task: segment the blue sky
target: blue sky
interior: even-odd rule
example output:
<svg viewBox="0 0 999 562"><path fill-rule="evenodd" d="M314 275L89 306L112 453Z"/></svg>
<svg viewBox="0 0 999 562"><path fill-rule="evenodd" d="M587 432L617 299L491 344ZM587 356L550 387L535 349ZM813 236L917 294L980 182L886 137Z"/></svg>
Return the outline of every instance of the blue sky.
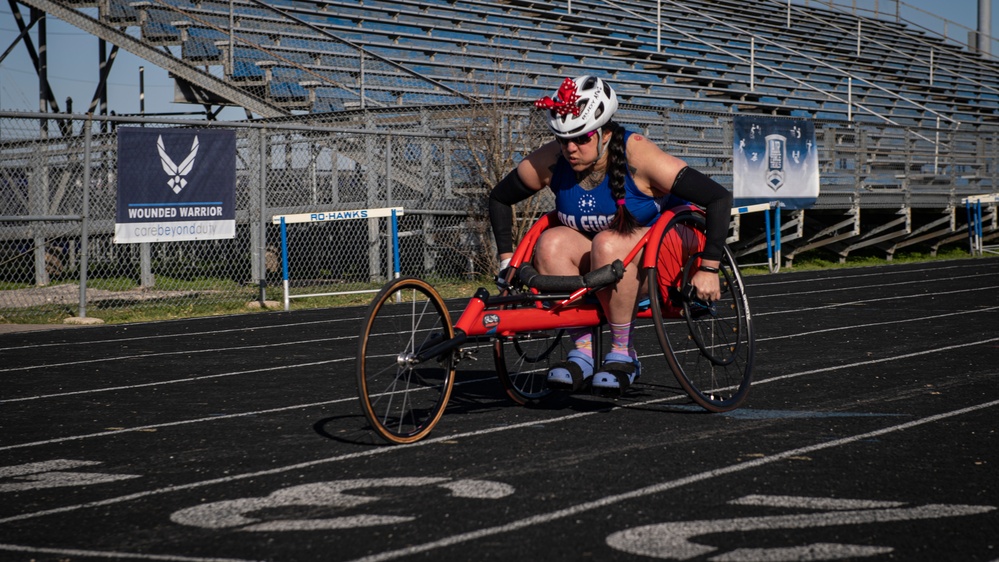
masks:
<svg viewBox="0 0 999 562"><path fill-rule="evenodd" d="M74 113L85 113L97 85L98 61L98 42L95 38L54 18L48 20L49 54L49 76L60 110L66 110L66 97L72 97ZM173 84L165 71L121 50L110 74L108 95L110 109L122 114L139 113L139 66L145 66L146 112L197 112L200 107L173 103ZM38 82L25 47L20 43L0 65L0 110L38 110ZM934 29L942 28L941 22L923 16L918 10L936 14L945 14L948 20L972 29L977 28L977 0L951 0L947 3L936 0L904 0L911 8L903 8L903 15ZM17 35L17 29L7 1L0 4L0 49L6 49ZM999 35L999 6L993 6L992 34ZM246 117L243 112L235 109L223 112L221 119L240 119ZM948 29L950 34L962 35L967 32L952 24ZM894 10L894 1L880 0L879 7ZM869 0L859 5L875 5ZM999 56L997 49L993 46L993 54Z"/></svg>

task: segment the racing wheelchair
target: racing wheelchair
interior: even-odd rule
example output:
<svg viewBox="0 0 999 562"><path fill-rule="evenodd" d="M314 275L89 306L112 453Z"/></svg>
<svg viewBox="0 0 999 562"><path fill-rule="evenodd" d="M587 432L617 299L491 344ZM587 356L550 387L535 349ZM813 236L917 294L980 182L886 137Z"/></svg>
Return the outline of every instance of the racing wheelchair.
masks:
<svg viewBox="0 0 999 562"><path fill-rule="evenodd" d="M705 218L697 208L683 205L663 213L624 259L580 276L541 276L530 263L534 246L543 231L558 222L553 212L539 218L519 243L496 296L479 287L454 323L442 298L430 284L418 278L404 277L387 282L370 304L360 332L356 366L357 385L362 410L374 431L391 444L413 443L427 436L441 419L453 390L457 366L468 354L466 346L491 343L496 373L509 397L518 404L540 403L555 392L546 386L547 371L563 360L572 346L564 332L571 327L589 327L593 330L594 356L600 356L601 333L607 321L593 293L618 282L626 267L637 258L645 274L648 298L640 302L636 320L651 319L661 350L677 382L695 403L712 413L735 410L745 400L751 383L755 348L752 319L743 281L733 255L726 246L719 270L722 298L711 303L698 299L689 281L699 267L705 239ZM656 375L646 368L642 378Z"/></svg>

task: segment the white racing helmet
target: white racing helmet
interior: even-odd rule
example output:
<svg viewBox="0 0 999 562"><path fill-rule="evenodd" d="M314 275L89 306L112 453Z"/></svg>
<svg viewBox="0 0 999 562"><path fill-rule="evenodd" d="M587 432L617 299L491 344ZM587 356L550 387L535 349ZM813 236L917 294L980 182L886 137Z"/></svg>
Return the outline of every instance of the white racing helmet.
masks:
<svg viewBox="0 0 999 562"><path fill-rule="evenodd" d="M572 138L598 129L610 121L618 106L618 102L616 94L609 84L599 78L592 76L582 76L574 80L566 78L555 95L555 100L547 96L535 102L536 107L548 110L548 123L555 136L562 138Z"/></svg>

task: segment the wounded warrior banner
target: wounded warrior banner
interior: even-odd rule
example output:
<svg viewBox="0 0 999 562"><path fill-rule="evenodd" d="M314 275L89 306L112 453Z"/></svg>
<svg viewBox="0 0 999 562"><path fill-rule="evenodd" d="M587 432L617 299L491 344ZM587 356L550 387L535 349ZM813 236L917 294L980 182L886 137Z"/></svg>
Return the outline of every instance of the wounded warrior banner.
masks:
<svg viewBox="0 0 999 562"><path fill-rule="evenodd" d="M750 116L734 116L733 194L736 206L779 201L785 209L803 209L811 206L819 196L819 175L817 151L813 123L806 119L781 118L749 115Z"/></svg>
<svg viewBox="0 0 999 562"><path fill-rule="evenodd" d="M235 132L230 130L175 130L132 128L118 128L118 183L115 243L161 242L235 238Z"/></svg>

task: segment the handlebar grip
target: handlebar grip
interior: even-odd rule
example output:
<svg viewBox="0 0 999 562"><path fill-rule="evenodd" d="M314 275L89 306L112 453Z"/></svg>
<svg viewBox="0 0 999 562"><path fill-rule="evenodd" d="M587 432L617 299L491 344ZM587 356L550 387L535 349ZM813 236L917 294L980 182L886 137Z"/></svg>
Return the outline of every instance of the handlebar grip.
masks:
<svg viewBox="0 0 999 562"><path fill-rule="evenodd" d="M612 263L592 271L582 276L566 276L542 275L529 263L522 264L517 273L522 282L529 287L542 292L572 292L582 288L598 288L613 284L623 278L624 272L624 265L619 259Z"/></svg>
<svg viewBox="0 0 999 562"><path fill-rule="evenodd" d="M571 292L583 286L583 276L565 276L543 275L538 272L530 263L524 263L518 269L517 274L523 283L530 288L536 289L540 292Z"/></svg>
<svg viewBox="0 0 999 562"><path fill-rule="evenodd" d="M599 288L613 284L623 278L624 274L624 266L622 260L615 260L614 262L585 274L583 278L585 287L590 288Z"/></svg>

